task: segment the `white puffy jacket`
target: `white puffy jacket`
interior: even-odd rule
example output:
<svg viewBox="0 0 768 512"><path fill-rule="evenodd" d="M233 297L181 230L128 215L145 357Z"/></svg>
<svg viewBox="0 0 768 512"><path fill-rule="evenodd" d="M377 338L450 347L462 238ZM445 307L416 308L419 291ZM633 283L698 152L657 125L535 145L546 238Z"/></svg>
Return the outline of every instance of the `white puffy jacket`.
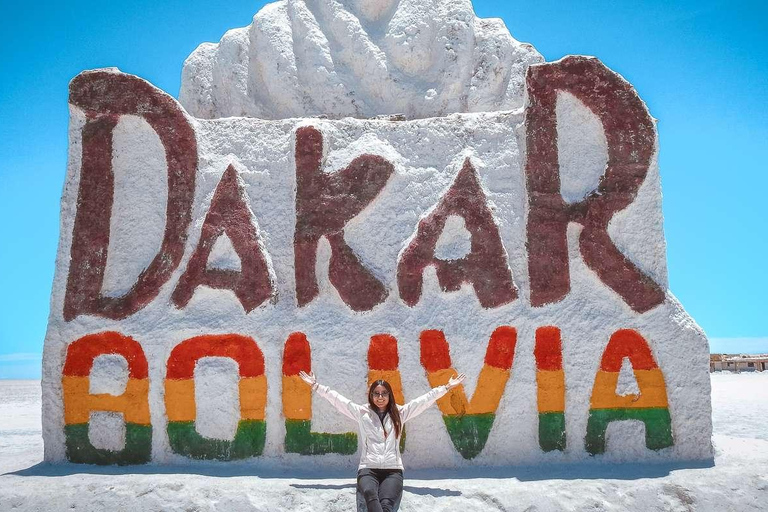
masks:
<svg viewBox="0 0 768 512"><path fill-rule="evenodd" d="M389 414L385 417L383 427L378 415L368 404L362 405L355 403L326 386L317 385L316 392L331 403L338 411L357 422L359 431L359 438L362 442L362 454L358 469L370 468L377 469L404 469L401 458L399 440L394 434L394 426ZM403 425L408 421L422 413L438 399L448 392L447 386L443 385L435 388L423 395L401 406L397 405ZM384 429L388 432L385 438Z"/></svg>

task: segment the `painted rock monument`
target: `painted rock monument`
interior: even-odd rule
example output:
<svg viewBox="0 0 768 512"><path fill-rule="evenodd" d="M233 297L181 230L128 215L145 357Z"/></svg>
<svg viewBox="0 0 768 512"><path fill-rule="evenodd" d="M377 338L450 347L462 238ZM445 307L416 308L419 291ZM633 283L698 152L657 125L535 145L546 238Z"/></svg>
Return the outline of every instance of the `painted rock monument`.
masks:
<svg viewBox="0 0 768 512"><path fill-rule="evenodd" d="M406 467L527 464L579 460L691 460L712 458L708 340L668 290L656 123L633 87L595 58L574 56L547 63L532 46L514 41L501 21L476 18L469 0L284 0L264 6L248 27L227 32L218 44L203 44L185 61L180 102L142 79L111 69L84 71L70 83L69 163L61 210L61 231L44 357L43 393L45 454L48 461L105 464L177 463L244 459L255 467L355 466L359 447L355 426L310 392L297 373L312 370L321 382L362 403L372 379L387 378L401 404L463 371L469 378L408 426L402 444Z"/></svg>

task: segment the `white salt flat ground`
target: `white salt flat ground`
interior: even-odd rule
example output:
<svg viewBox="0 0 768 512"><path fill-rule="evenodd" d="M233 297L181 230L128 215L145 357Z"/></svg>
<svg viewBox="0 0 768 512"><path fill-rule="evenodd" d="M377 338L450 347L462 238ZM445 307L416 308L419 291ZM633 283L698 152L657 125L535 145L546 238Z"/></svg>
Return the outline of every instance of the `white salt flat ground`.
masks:
<svg viewBox="0 0 768 512"><path fill-rule="evenodd" d="M600 466L593 464L430 472L408 470L401 511L602 511L768 511L768 372L760 374L713 374L712 381L715 462L696 468L657 464ZM159 511L354 511L354 470L324 475L270 474L250 477L246 467L210 465L187 468L156 466L123 468L41 464L43 450L40 420L40 386L38 381L0 381L0 511L16 510Z"/></svg>

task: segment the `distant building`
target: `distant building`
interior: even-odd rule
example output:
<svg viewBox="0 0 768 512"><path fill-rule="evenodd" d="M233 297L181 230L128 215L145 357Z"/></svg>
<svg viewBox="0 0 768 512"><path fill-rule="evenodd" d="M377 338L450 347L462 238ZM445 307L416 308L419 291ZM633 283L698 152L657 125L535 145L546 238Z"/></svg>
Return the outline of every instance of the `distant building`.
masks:
<svg viewBox="0 0 768 512"><path fill-rule="evenodd" d="M710 354L710 372L719 371L747 372L768 370L768 354L753 355L733 354Z"/></svg>

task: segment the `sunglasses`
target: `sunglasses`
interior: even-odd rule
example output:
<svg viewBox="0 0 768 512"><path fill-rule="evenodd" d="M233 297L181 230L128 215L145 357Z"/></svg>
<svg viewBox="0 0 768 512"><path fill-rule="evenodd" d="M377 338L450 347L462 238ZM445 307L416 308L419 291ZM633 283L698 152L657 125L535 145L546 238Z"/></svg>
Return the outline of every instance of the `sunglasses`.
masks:
<svg viewBox="0 0 768 512"><path fill-rule="evenodd" d="M389 393L387 392L373 392L372 395L374 397L386 398L389 397Z"/></svg>

